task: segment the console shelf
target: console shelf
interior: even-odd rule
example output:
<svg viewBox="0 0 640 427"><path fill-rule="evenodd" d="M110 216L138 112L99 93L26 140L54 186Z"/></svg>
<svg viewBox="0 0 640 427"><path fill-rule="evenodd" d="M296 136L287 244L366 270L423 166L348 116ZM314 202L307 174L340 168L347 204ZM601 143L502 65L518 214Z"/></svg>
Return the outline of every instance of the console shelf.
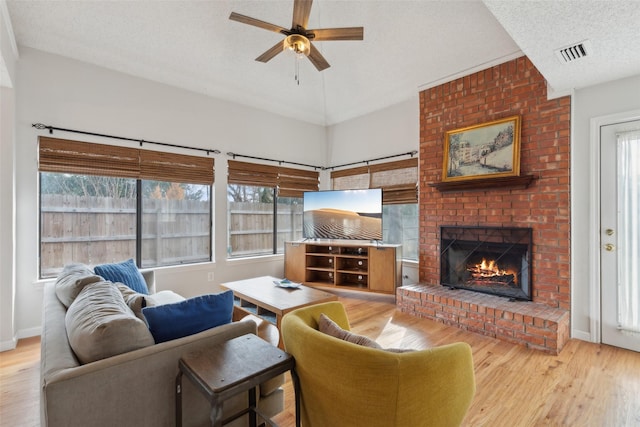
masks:
<svg viewBox="0 0 640 427"><path fill-rule="evenodd" d="M397 286L401 285L401 245L377 245L368 243L332 242L286 242L285 247L285 277L295 282L303 283L308 286L331 287L353 290L367 291L394 294Z"/></svg>

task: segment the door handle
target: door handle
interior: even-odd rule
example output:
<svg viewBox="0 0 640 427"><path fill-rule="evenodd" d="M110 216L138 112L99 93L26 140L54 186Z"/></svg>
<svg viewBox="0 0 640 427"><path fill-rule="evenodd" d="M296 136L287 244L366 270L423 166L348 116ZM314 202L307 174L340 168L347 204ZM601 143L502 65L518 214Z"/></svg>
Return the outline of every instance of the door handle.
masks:
<svg viewBox="0 0 640 427"><path fill-rule="evenodd" d="M606 229L605 233L609 236L612 236L614 234L614 230L609 228L610 229Z"/></svg>
<svg viewBox="0 0 640 427"><path fill-rule="evenodd" d="M605 250L610 252L614 251L615 247L614 245L609 243L610 244L605 244L604 246Z"/></svg>

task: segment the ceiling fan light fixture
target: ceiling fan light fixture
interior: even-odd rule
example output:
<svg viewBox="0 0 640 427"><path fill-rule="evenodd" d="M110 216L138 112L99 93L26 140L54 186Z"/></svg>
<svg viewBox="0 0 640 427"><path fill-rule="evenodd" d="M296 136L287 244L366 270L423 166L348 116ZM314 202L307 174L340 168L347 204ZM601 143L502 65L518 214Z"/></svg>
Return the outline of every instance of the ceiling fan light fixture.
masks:
<svg viewBox="0 0 640 427"><path fill-rule="evenodd" d="M260 62L266 63L282 52L287 51L293 52L296 58L296 64L307 57L311 63L318 71L323 71L331 66L317 48L311 44L310 38L314 41L359 40L363 40L364 27L328 28L319 28L308 31L307 26L313 0L293 0L293 14L292 25L289 29L254 18L237 13L232 11L228 19L260 28L286 36L284 40L277 43L255 59Z"/></svg>
<svg viewBox="0 0 640 427"><path fill-rule="evenodd" d="M291 34L285 38L284 43L284 47L294 52L295 54L300 55L309 56L311 48L310 50L311 45L309 40L304 36L300 34Z"/></svg>

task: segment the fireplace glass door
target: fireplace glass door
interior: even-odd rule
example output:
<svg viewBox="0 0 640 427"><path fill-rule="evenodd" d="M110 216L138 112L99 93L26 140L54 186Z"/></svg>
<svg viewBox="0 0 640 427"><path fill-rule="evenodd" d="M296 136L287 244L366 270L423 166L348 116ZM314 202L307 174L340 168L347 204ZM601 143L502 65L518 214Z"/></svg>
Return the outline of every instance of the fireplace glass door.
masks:
<svg viewBox="0 0 640 427"><path fill-rule="evenodd" d="M531 278L532 228L484 227L461 227L449 226L441 228L441 285L453 288L459 288L521 300L531 300Z"/></svg>

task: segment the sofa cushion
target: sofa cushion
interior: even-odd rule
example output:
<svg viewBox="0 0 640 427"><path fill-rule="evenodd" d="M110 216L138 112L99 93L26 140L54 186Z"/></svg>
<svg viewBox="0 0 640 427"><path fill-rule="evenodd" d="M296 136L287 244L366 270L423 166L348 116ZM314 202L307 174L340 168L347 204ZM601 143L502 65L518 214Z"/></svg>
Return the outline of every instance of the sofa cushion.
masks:
<svg viewBox="0 0 640 427"><path fill-rule="evenodd" d="M122 283L115 283L116 286L121 293L126 304L139 319L145 321L144 317L142 314L142 309L147 306L146 295L135 291Z"/></svg>
<svg viewBox="0 0 640 427"><path fill-rule="evenodd" d="M60 301L67 309L73 302L82 289L88 284L97 282L102 280L100 276L96 275L89 267L83 264L69 264L64 267L62 271L58 276L55 285L55 293Z"/></svg>
<svg viewBox="0 0 640 427"><path fill-rule="evenodd" d="M151 295L142 294L133 290L127 286L121 283L115 283L124 298L125 302L135 315L146 323L146 319L142 313L143 308L184 301L186 299L172 291L165 290Z"/></svg>
<svg viewBox="0 0 640 427"><path fill-rule="evenodd" d="M323 313L321 313L318 320L319 330L321 332L334 337L340 339L356 344L371 348L382 349L382 347L373 340L365 336L359 335L343 329L327 316Z"/></svg>
<svg viewBox="0 0 640 427"><path fill-rule="evenodd" d="M168 290L164 290L151 295L146 297L147 305L148 307L174 303L180 302L185 300L185 298L178 294L172 291Z"/></svg>
<svg viewBox="0 0 640 427"><path fill-rule="evenodd" d="M119 263L105 264L99 265L94 268L95 273L99 275L108 281L123 283L135 291L144 294L150 294L143 276L135 264L133 258Z"/></svg>
<svg viewBox="0 0 640 427"><path fill-rule="evenodd" d="M68 309L65 318L66 331L69 343L79 361L84 364L152 345L154 340L145 323L136 317L126 304L122 295L114 283L103 281L99 281L85 286Z"/></svg>
<svg viewBox="0 0 640 427"><path fill-rule="evenodd" d="M143 308L142 311L156 343L162 342L190 335L224 324L230 323L232 319L233 305L233 294L231 289L217 294L208 294L188 299L175 303Z"/></svg>

